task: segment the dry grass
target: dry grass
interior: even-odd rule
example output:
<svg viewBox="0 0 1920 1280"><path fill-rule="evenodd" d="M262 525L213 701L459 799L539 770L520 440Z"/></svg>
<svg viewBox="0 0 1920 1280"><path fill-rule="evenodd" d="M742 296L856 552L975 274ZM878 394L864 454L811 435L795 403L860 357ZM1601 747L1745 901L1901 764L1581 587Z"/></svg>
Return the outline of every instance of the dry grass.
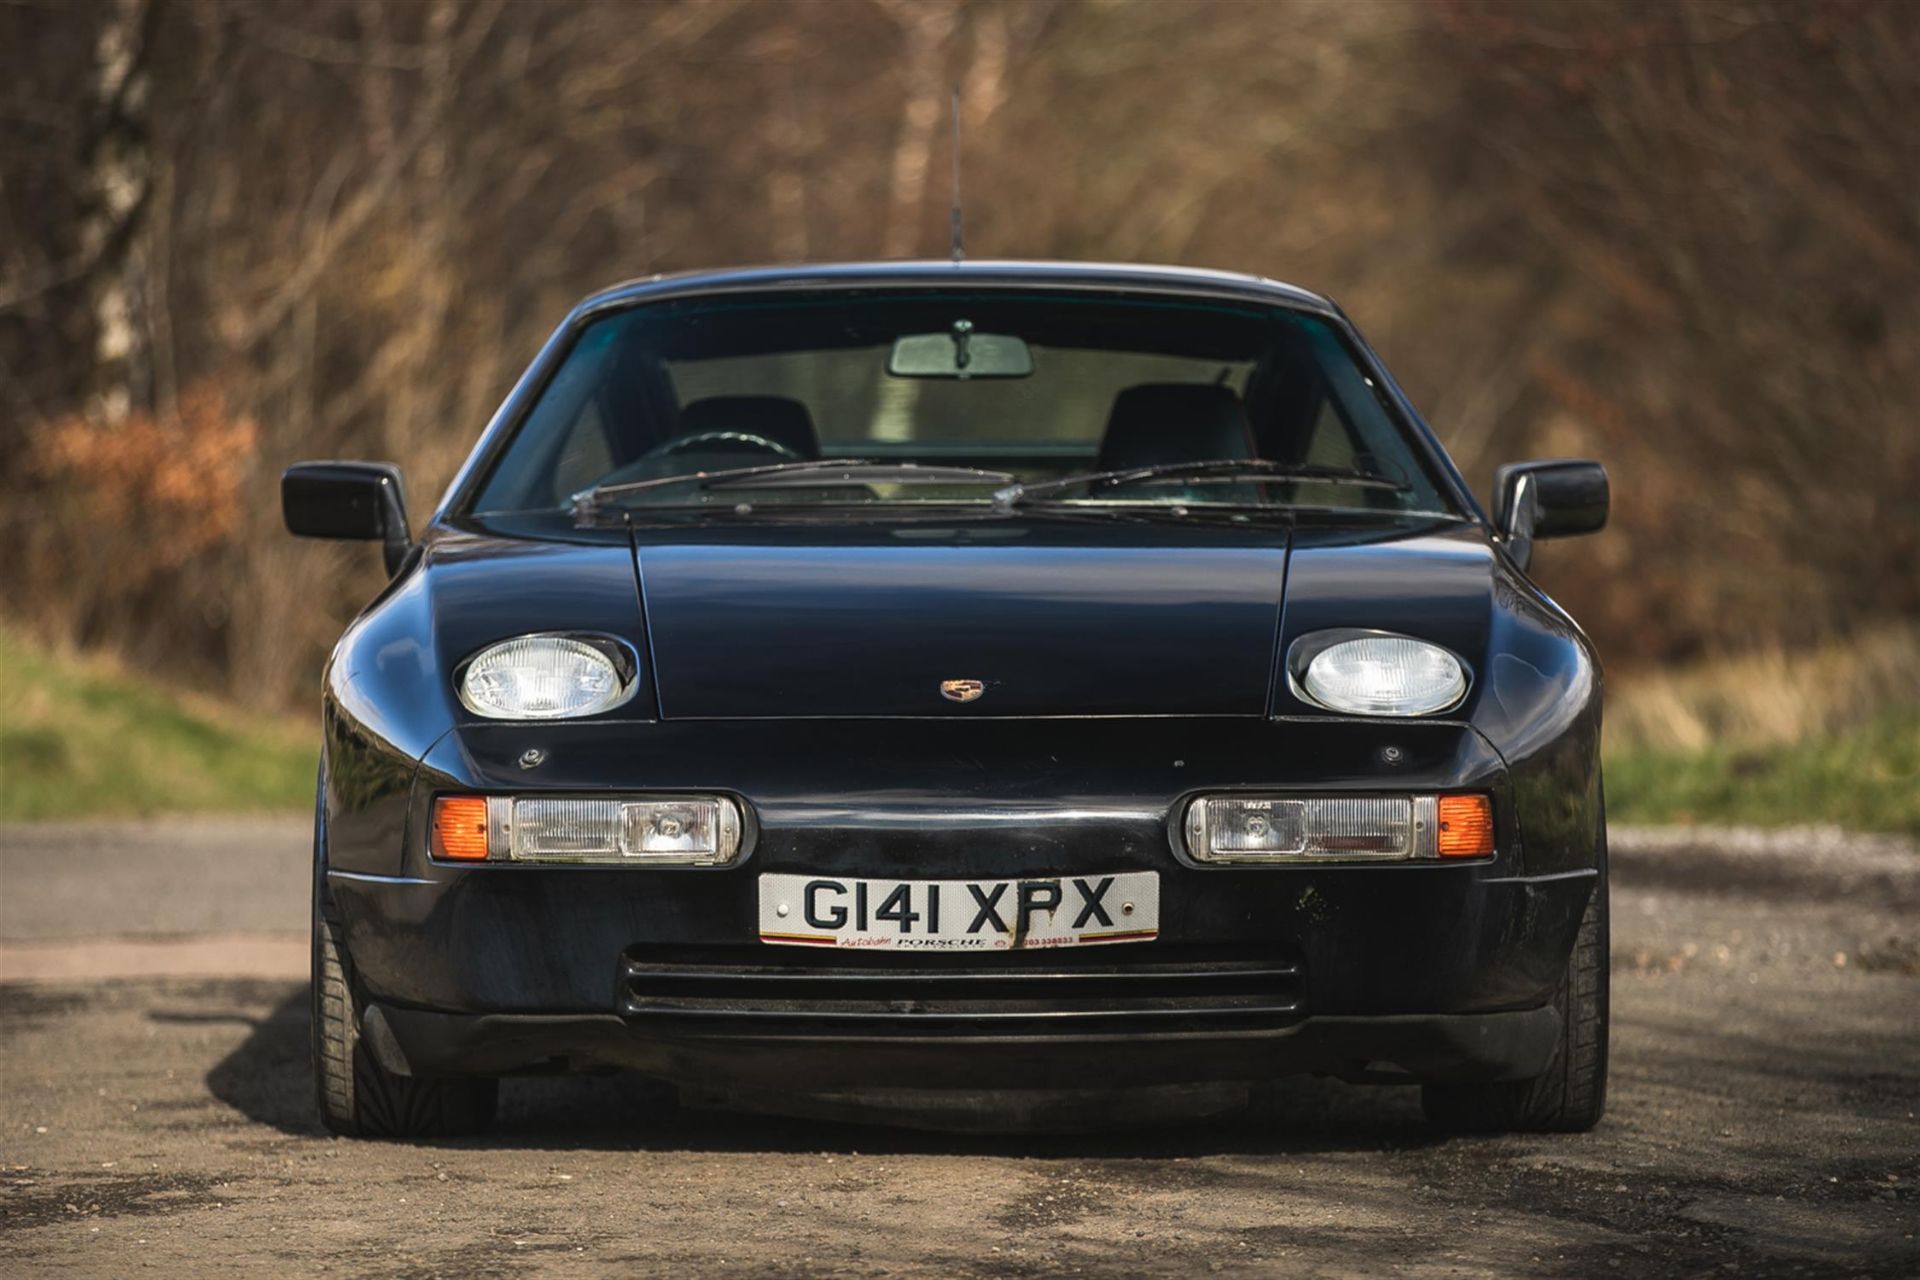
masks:
<svg viewBox="0 0 1920 1280"><path fill-rule="evenodd" d="M1630 675L1609 682L1605 729L1609 748L1621 751L1698 752L1717 747L1765 748L1836 736L1863 727L1888 710L1920 707L1920 622L1892 625L1806 651L1792 652L1776 648L1669 670Z"/></svg>
<svg viewBox="0 0 1920 1280"><path fill-rule="evenodd" d="M1606 747L1609 805L1614 817L1631 822L1796 825L1819 821L1854 829L1920 832L1920 623L1884 627L1807 652L1766 651L1618 681L1608 692Z"/></svg>

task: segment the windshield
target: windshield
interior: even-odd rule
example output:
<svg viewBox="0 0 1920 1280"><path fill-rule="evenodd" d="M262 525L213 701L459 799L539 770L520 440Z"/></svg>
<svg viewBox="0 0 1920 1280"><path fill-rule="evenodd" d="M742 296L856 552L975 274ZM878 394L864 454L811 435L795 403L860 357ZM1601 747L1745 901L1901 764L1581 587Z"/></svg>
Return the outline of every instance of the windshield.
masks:
<svg viewBox="0 0 1920 1280"><path fill-rule="evenodd" d="M591 323L581 334L488 474L472 507L479 512L706 506L991 503L1013 483L1027 505L1324 508L1452 514L1427 465L1331 325L1309 314L1251 304L1086 291L925 289L719 295L644 305Z"/></svg>

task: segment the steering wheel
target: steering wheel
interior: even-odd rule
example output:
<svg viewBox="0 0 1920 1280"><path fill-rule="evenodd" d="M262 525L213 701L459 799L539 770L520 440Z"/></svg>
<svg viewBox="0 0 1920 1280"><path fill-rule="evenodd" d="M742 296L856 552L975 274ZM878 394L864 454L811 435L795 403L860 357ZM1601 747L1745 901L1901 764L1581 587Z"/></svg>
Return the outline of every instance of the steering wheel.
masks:
<svg viewBox="0 0 1920 1280"><path fill-rule="evenodd" d="M663 457L717 446L716 452L765 452L785 460L802 461L804 457L791 447L763 436L747 432L724 430L715 430L675 438L649 451L647 457Z"/></svg>

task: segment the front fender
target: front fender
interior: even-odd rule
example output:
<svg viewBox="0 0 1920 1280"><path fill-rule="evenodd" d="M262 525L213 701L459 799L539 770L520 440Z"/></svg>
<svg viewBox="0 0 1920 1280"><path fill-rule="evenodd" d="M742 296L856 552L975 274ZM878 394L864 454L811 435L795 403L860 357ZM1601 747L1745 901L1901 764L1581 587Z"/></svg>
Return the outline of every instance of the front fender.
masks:
<svg viewBox="0 0 1920 1280"><path fill-rule="evenodd" d="M1495 572L1485 688L1472 722L1507 762L1528 873L1541 874L1597 867L1601 849L1601 734L1604 682L1596 654L1586 636L1553 602L1501 559Z"/></svg>
<svg viewBox="0 0 1920 1280"><path fill-rule="evenodd" d="M1477 527L1458 525L1409 537L1396 531L1337 528L1303 531L1290 558L1279 659L1283 664L1294 641L1320 629L1358 627L1406 633L1442 645L1462 657L1474 674L1465 702L1447 716L1463 718L1497 753L1511 771L1511 795L1527 874L1533 875L1587 869L1597 866L1602 678L1594 648L1571 619L1508 562ZM1275 675L1275 712L1328 719L1333 714L1304 701L1292 690L1283 668Z"/></svg>
<svg viewBox="0 0 1920 1280"><path fill-rule="evenodd" d="M397 874L408 839L408 795L420 764L457 726L476 721L458 702L451 675L457 663L488 644L527 632L561 630L604 632L622 638L644 654L646 633L626 534L584 532L573 540L542 542L494 538L440 528L429 533L424 554L351 625L336 647L325 676L323 716L324 746L331 764L327 801L337 869L373 874ZM642 670L642 698L617 714L652 713L652 673Z"/></svg>
<svg viewBox="0 0 1920 1280"><path fill-rule="evenodd" d="M334 650L325 672L322 705L323 758L328 762L322 794L331 869L386 875L397 871L408 833L410 787L421 760L452 727L451 695L437 674L426 572L419 560L349 627Z"/></svg>

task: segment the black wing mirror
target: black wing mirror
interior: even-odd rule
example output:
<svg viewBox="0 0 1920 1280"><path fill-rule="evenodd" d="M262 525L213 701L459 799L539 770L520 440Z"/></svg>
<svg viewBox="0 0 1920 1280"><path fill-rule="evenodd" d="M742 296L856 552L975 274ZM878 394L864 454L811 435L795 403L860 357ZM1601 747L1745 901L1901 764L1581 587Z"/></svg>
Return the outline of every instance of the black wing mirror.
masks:
<svg viewBox="0 0 1920 1280"><path fill-rule="evenodd" d="M411 546L401 470L393 464L355 461L298 462L284 472L281 484L283 516L288 531L298 536L337 539L381 541L388 575L396 574Z"/></svg>
<svg viewBox="0 0 1920 1280"><path fill-rule="evenodd" d="M1529 566L1535 540L1579 535L1597 531L1606 525L1610 501L1610 484L1604 467L1598 462L1582 460L1558 460L1517 463L1504 466L1496 471L1494 523L1511 559L1523 570Z"/></svg>

